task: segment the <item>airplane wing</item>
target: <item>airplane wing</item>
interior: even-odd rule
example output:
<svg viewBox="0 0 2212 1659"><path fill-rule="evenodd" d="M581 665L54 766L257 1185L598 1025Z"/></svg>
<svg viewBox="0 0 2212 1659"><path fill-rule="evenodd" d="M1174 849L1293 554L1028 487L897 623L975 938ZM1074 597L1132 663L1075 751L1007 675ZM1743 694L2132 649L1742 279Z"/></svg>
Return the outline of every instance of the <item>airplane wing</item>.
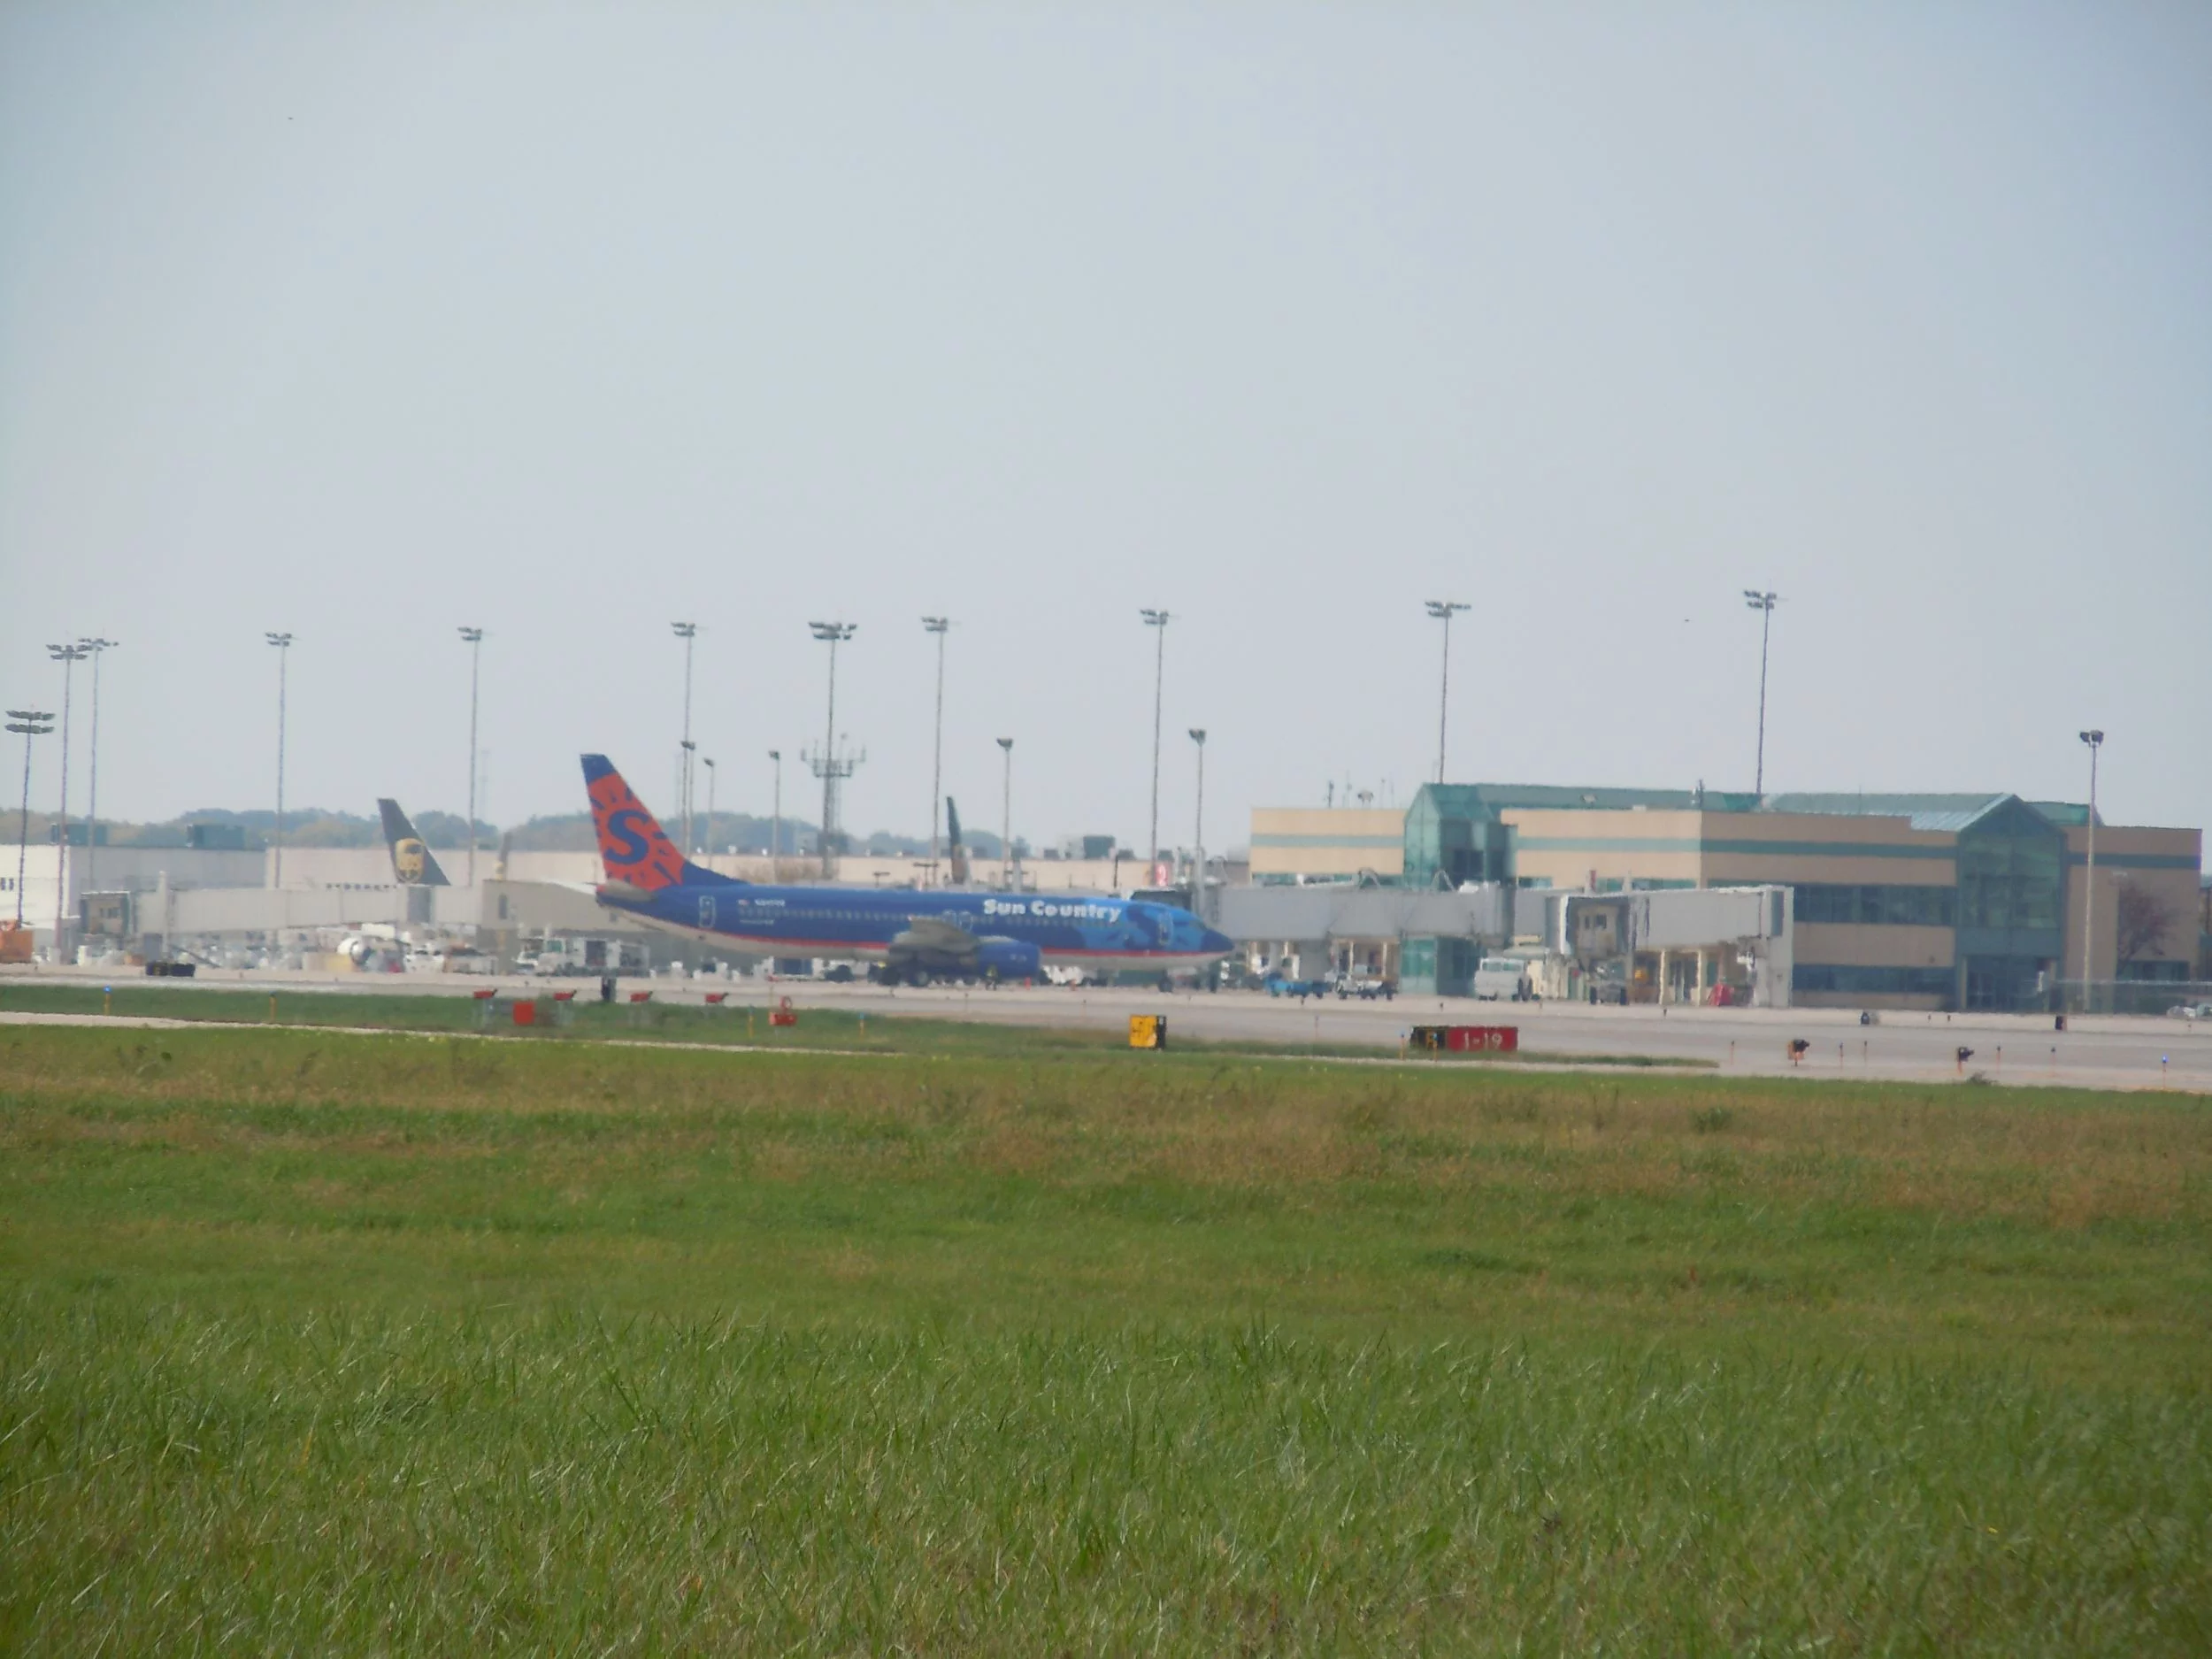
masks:
<svg viewBox="0 0 2212 1659"><path fill-rule="evenodd" d="M909 926L892 941L895 947L964 956L972 953L976 948L976 937L949 918L933 917L910 918Z"/></svg>

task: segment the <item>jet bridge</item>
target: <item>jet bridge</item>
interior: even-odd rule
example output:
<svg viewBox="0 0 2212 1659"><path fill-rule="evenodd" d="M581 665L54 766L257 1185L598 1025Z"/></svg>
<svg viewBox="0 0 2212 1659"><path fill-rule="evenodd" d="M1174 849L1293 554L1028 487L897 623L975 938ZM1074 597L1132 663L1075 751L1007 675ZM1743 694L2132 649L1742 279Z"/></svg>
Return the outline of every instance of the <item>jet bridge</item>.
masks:
<svg viewBox="0 0 2212 1659"><path fill-rule="evenodd" d="M1240 946L1248 970L1277 969L1291 978L1315 978L1334 965L1397 981L1409 991L1446 995L1469 994L1476 964L1485 952L1505 946L1513 933L1512 890L1494 883L1448 891L1346 885L1227 887L1218 890L1217 926Z"/></svg>
<svg viewBox="0 0 2212 1659"><path fill-rule="evenodd" d="M1706 1004L1783 1007L1789 1005L1794 946L1793 907L1787 886L1768 885L1725 888L1632 890L1615 893L1528 888L1516 895L1516 939L1542 950L1538 977L1540 994L1555 998L1632 1001L1674 1005Z"/></svg>

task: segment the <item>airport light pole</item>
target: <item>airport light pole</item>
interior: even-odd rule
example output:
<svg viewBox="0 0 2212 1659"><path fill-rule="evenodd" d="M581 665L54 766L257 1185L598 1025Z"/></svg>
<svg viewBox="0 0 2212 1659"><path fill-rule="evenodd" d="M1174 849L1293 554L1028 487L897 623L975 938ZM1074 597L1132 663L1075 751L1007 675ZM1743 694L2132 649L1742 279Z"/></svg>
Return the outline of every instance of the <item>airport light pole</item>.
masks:
<svg viewBox="0 0 2212 1659"><path fill-rule="evenodd" d="M693 763L697 747L695 741L687 739L680 742L683 766L684 856L688 860L696 849L694 803Z"/></svg>
<svg viewBox="0 0 2212 1659"><path fill-rule="evenodd" d="M58 827L57 843L57 893L54 941L55 962L58 965L63 960L66 900L70 866L68 796L69 741L73 664L88 654L81 644L58 644L47 647L53 660L64 665L65 692L60 729L62 750Z"/></svg>
<svg viewBox="0 0 2212 1659"><path fill-rule="evenodd" d="M467 793L468 841L467 884L472 889L476 886L477 822L477 791L479 762L478 729L480 646L486 634L482 627L459 626L459 637L471 649L471 711L469 727L469 772Z"/></svg>
<svg viewBox="0 0 2212 1659"><path fill-rule="evenodd" d="M814 621L808 624L815 639L829 644L828 702L824 744L809 763L824 785L820 845L821 871L825 879L833 878L839 784L851 774L857 763L854 758L838 754L834 713L836 648L856 634L856 624Z"/></svg>
<svg viewBox="0 0 2212 1659"><path fill-rule="evenodd" d="M1205 728L1189 728L1188 733L1194 744L1196 751L1196 809L1194 818L1194 872L1193 890L1194 912L1202 919L1205 916L1205 860L1203 848L1203 786L1205 745L1207 735Z"/></svg>
<svg viewBox="0 0 2212 1659"><path fill-rule="evenodd" d="M935 710L930 822L930 878L932 886L943 885L939 878L941 767L941 749L946 638L951 619L942 617L925 617L921 619L926 631L936 636L937 649Z"/></svg>
<svg viewBox="0 0 2212 1659"><path fill-rule="evenodd" d="M2088 748L2090 756L2090 781L2085 884L2085 915L2083 934L2083 1013L2091 1011L2092 949L2095 887L2095 854L2097 772L2099 752L2106 733L2100 728L2079 732L2079 741Z"/></svg>
<svg viewBox="0 0 2212 1659"><path fill-rule="evenodd" d="M1164 636L1171 614L1164 609L1144 609L1140 611L1145 626L1156 629L1156 697L1149 829L1146 854L1148 864L1158 859L1158 806L1164 676Z"/></svg>
<svg viewBox="0 0 2212 1659"><path fill-rule="evenodd" d="M712 869L711 857L712 837L715 833L717 782L716 762L710 757L702 757L702 763L706 769L709 784L709 808L704 833L709 839L706 844L709 869Z"/></svg>
<svg viewBox="0 0 2212 1659"><path fill-rule="evenodd" d="M273 887L280 890L284 826L283 808L288 653L294 636L290 633L267 632L265 635L266 641L280 652L279 729L278 733L274 856Z"/></svg>
<svg viewBox="0 0 2212 1659"><path fill-rule="evenodd" d="M27 874L27 819L33 738L53 733L52 712L35 710L9 710L7 731L25 737L25 755L19 838L19 871L16 887L16 926L20 931L24 921L24 885Z"/></svg>
<svg viewBox="0 0 2212 1659"><path fill-rule="evenodd" d="M1012 864L1010 824L1010 759L1014 741L1013 737L1002 736L995 739L1003 755L1002 861L1002 888L1007 891L1012 891Z"/></svg>
<svg viewBox="0 0 2212 1659"><path fill-rule="evenodd" d="M680 621L672 623L672 634L685 643L685 666L682 727L680 744L682 761L680 800L684 856L687 858L693 849L693 782L692 762L695 747L691 736L691 715L693 677L693 657L697 625L693 622Z"/></svg>
<svg viewBox="0 0 2212 1659"><path fill-rule="evenodd" d="M1762 648L1758 710L1757 743L1755 776L1755 795L1763 799L1763 733L1771 615L1778 596L1775 592L1747 589L1742 591L1748 608L1762 613Z"/></svg>
<svg viewBox="0 0 2212 1659"><path fill-rule="evenodd" d="M773 813L772 820L772 833L770 880L772 885L778 879L777 862L780 856L781 826L780 801L780 749L771 749L767 755L773 764Z"/></svg>
<svg viewBox="0 0 2212 1659"><path fill-rule="evenodd" d="M1437 765L1437 782L1440 785L1445 781L1447 749L1446 741L1448 703L1449 627L1453 615L1471 609L1466 603L1433 601L1425 602L1426 616L1443 623L1440 695L1439 755Z"/></svg>
<svg viewBox="0 0 2212 1659"><path fill-rule="evenodd" d="M97 765L100 713L100 667L104 650L114 648L119 642L103 638L85 638L78 643L92 658L93 684L88 810L88 853L85 890L96 890L97 811Z"/></svg>

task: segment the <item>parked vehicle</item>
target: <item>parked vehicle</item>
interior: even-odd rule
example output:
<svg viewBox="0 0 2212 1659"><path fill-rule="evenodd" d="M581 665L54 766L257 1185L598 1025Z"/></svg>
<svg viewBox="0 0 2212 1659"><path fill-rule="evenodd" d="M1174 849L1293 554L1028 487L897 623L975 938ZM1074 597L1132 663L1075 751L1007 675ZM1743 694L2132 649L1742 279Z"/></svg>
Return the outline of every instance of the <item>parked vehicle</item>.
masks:
<svg viewBox="0 0 2212 1659"><path fill-rule="evenodd" d="M2212 1020L2212 1002L2200 1002L2198 1003L2176 1005L2168 1010L2170 1016L2192 1020Z"/></svg>
<svg viewBox="0 0 2212 1659"><path fill-rule="evenodd" d="M526 950L515 960L518 972L557 977L599 977L608 973L640 973L649 971L649 960L642 942L595 938L556 937L542 941L534 950ZM449 966L447 972L465 971Z"/></svg>
<svg viewBox="0 0 2212 1659"><path fill-rule="evenodd" d="M1271 996L1294 996L1302 1001L1309 997L1319 997L1328 995L1331 988L1324 980L1290 978L1279 975L1269 975L1263 982Z"/></svg>
<svg viewBox="0 0 2212 1659"><path fill-rule="evenodd" d="M1390 1000L1394 998L1396 986L1395 981L1357 971L1341 972L1333 971L1326 977L1329 987L1339 1000Z"/></svg>
<svg viewBox="0 0 2212 1659"><path fill-rule="evenodd" d="M1478 1001L1502 1000L1518 1002L1533 1000L1533 991L1527 964L1520 959L1509 957L1486 957L1479 962L1473 981L1473 995Z"/></svg>

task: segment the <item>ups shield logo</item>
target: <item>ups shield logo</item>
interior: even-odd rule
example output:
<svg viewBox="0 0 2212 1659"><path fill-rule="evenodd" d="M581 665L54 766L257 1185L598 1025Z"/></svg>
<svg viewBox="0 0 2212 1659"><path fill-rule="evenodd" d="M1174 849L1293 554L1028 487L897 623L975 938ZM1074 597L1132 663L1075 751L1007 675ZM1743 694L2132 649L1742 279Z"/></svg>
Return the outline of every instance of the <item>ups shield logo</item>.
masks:
<svg viewBox="0 0 2212 1659"><path fill-rule="evenodd" d="M400 839L393 844L393 856L397 876L403 883L418 883L423 879L426 862L426 849L423 842L417 839Z"/></svg>

